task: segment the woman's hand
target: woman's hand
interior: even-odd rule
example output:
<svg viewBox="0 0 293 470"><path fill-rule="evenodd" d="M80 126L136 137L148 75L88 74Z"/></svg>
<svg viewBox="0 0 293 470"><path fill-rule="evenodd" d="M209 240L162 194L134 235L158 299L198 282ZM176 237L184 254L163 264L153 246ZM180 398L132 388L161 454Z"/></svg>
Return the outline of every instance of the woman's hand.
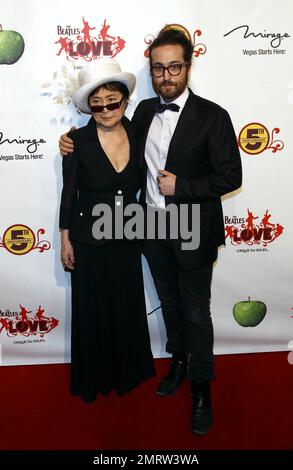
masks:
<svg viewBox="0 0 293 470"><path fill-rule="evenodd" d="M60 139L59 140L59 148L61 156L64 156L69 154L73 152L74 150L74 145L73 140L68 137L66 132L65 134L61 135ZM71 127L70 131L72 131L76 130L76 127L74 126L72 127Z"/></svg>
<svg viewBox="0 0 293 470"><path fill-rule="evenodd" d="M64 269L68 269L73 270L75 261L74 256L74 251L73 247L69 238L69 231L65 229L61 230L61 261L64 268Z"/></svg>

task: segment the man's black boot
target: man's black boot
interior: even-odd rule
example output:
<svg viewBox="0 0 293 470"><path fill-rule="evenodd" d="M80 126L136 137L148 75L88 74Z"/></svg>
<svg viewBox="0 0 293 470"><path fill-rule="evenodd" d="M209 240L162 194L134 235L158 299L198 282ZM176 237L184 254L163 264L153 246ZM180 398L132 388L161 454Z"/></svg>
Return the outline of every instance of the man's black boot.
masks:
<svg viewBox="0 0 293 470"><path fill-rule="evenodd" d="M192 413L191 417L192 431L193 433L202 435L206 434L209 430L212 424L212 408L211 389L209 380L201 383L191 382L192 400Z"/></svg>
<svg viewBox="0 0 293 470"><path fill-rule="evenodd" d="M173 394L177 391L185 377L187 372L187 368L188 362L186 356L182 355L180 359L177 357L173 357L171 365L168 374L162 379L156 392L157 395L162 396L169 396Z"/></svg>

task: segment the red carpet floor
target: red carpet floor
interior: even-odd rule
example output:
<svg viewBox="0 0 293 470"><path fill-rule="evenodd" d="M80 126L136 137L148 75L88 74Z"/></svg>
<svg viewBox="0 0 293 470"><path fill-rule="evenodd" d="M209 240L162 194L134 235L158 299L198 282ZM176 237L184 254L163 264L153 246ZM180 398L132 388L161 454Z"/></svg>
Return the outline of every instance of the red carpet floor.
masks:
<svg viewBox="0 0 293 470"><path fill-rule="evenodd" d="M263 354L216 356L216 368L217 378L213 385L215 423L209 434L203 437L192 435L189 428L190 400L189 384L186 380L177 394L168 398L156 397L155 390L160 377L168 370L169 359L156 360L158 378L147 381L137 389L122 398L113 393L108 397L99 396L94 404L84 404L80 398L69 395L69 365L50 365L18 367L0 367L1 379L0 398L1 414L1 431L0 450L31 449L55 450L118 449L122 450L139 449L165 450L180 449L192 450L211 449L293 449L293 409L292 405L293 379L293 365L289 365L286 353L269 353Z"/></svg>

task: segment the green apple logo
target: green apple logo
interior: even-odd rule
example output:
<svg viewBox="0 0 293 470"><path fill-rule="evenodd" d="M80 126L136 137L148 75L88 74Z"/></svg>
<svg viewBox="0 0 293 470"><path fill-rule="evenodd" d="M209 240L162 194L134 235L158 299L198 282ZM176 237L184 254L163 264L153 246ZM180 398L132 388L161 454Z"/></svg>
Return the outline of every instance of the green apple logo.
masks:
<svg viewBox="0 0 293 470"><path fill-rule="evenodd" d="M2 25L0 25L0 64L6 64L8 65L16 63L22 55L24 50L24 41L22 36L18 32L10 30L5 30L7 31L2 30Z"/></svg>
<svg viewBox="0 0 293 470"><path fill-rule="evenodd" d="M233 308L233 315L235 319L238 324L244 327L253 327L258 325L262 321L265 316L267 309L265 304L261 301L255 300L251 302L250 297L248 297L248 301L242 301L235 304Z"/></svg>

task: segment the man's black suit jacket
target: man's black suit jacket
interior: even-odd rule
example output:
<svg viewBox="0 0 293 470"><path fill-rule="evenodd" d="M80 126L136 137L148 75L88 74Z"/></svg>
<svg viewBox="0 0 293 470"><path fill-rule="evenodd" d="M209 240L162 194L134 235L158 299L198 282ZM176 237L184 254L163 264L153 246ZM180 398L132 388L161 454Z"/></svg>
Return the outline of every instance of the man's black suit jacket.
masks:
<svg viewBox="0 0 293 470"><path fill-rule="evenodd" d="M227 111L216 104L200 97L189 90L189 96L180 116L170 144L165 169L173 173L177 176L174 196L165 196L166 206L171 203L179 204L184 203L200 203L201 220L200 225L200 245L198 249L191 251L183 250L181 245L182 239L171 241L179 263L184 270L197 269L215 261L217 254L217 247L225 243L225 235L221 197L226 194L239 188L242 182L242 176L241 161L237 141L231 120ZM145 201L147 174L147 165L145 159L145 148L148 132L155 113L155 104L159 102L159 98L151 98L141 102L136 109L132 121L135 130L138 154L137 155L139 166L143 175L140 201L143 205Z"/></svg>

